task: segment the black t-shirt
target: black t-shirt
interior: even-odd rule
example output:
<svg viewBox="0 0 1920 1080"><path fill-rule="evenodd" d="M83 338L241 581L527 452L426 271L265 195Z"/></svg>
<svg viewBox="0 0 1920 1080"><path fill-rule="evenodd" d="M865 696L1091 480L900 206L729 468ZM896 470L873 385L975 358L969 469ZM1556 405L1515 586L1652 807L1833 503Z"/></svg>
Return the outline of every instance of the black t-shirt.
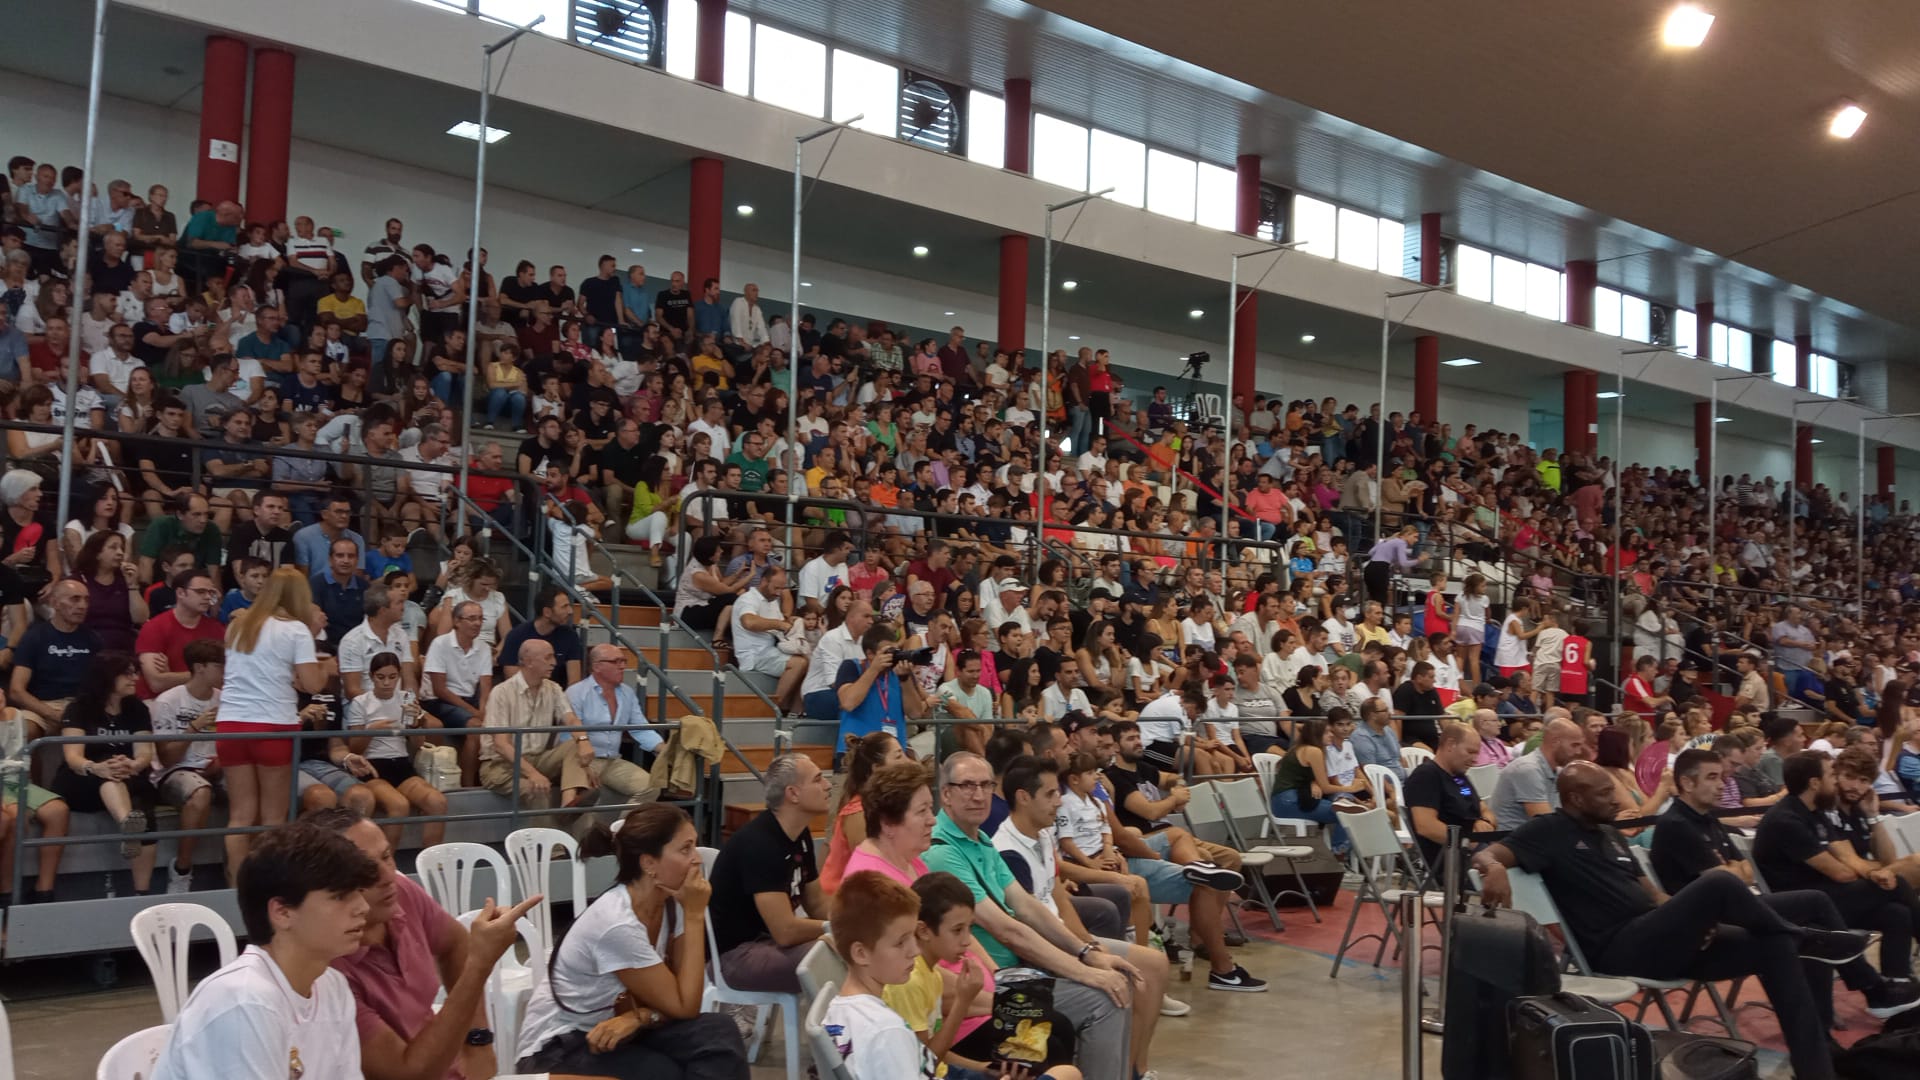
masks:
<svg viewBox="0 0 1920 1080"><path fill-rule="evenodd" d="M1610 825L1584 826L1561 810L1533 818L1502 841L1515 855L1520 868L1540 875L1573 936L1591 961L1606 950L1614 935L1624 924L1654 908L1654 902L1641 884L1641 872L1625 838Z"/></svg>
<svg viewBox="0 0 1920 1080"><path fill-rule="evenodd" d="M602 419L594 419L590 408L584 408L572 416L570 423L582 432L588 440L610 439L617 431L623 417L616 411L610 410Z"/></svg>
<svg viewBox="0 0 1920 1080"><path fill-rule="evenodd" d="M630 487L639 481L642 467L653 452L646 447L644 439L630 449L623 447L617 438L605 445L598 453L597 466L609 471L624 485Z"/></svg>
<svg viewBox="0 0 1920 1080"><path fill-rule="evenodd" d="M1849 718L1858 721L1861 715L1857 689L1850 680L1836 675L1826 679L1823 690L1826 700L1837 708Z"/></svg>
<svg viewBox="0 0 1920 1080"><path fill-rule="evenodd" d="M709 905L714 931L716 953L723 953L738 945L769 936L769 931L754 902L756 893L781 893L797 906L803 898L806 884L819 878L812 838L804 829L798 837L788 837L772 810L767 810L736 832L728 841L716 859L711 882L713 895Z"/></svg>
<svg viewBox="0 0 1920 1080"><path fill-rule="evenodd" d="M95 631L83 625L71 633L61 631L49 621L34 621L14 645L15 663L32 671L26 690L41 701L55 701L73 697L84 684L91 657L103 649Z"/></svg>
<svg viewBox="0 0 1920 1080"><path fill-rule="evenodd" d="M118 714L108 714L101 710L82 716L80 710L70 707L62 720L62 728L75 728L87 736L127 736L151 732L150 715L146 705L135 696L121 700ZM83 744L82 748L88 762L100 762L119 756L132 757L135 753L135 744L130 740L121 742Z"/></svg>
<svg viewBox="0 0 1920 1080"><path fill-rule="evenodd" d="M1401 737L1403 745L1421 744L1431 749L1436 748L1438 743L1438 717L1443 714L1444 708L1436 689L1421 692L1408 680L1393 691L1393 704L1395 711L1405 714Z"/></svg>
<svg viewBox="0 0 1920 1080"><path fill-rule="evenodd" d="M590 318L603 325L615 325L617 321L616 299L621 295L621 283L618 276L603 279L596 277L585 280L579 288L579 294Z"/></svg>
<svg viewBox="0 0 1920 1080"><path fill-rule="evenodd" d="M517 278L507 282L501 289L502 296L521 304L529 304L544 298L546 287L541 283L533 283L522 287ZM506 308L504 313L508 320L516 324L531 322L531 315L522 309Z"/></svg>
<svg viewBox="0 0 1920 1080"><path fill-rule="evenodd" d="M1654 870L1664 890L1673 893L1683 888L1701 875L1725 863L1743 861L1743 857L1720 820L1696 811L1676 798L1661 816L1655 829L1650 855Z"/></svg>
<svg viewBox="0 0 1920 1080"><path fill-rule="evenodd" d="M530 472L541 472L545 467L556 466L564 469L570 467L572 456L559 441L548 447L542 445L539 438L536 436L523 441L516 452L516 469L518 458L523 456L530 459Z"/></svg>
<svg viewBox="0 0 1920 1080"><path fill-rule="evenodd" d="M1409 773L1403 784L1403 793L1408 807L1425 807L1436 811L1443 826L1458 826L1463 835L1469 834L1481 818L1481 800L1464 774L1457 776L1448 773L1433 760L1421 764ZM1415 833L1423 857L1429 865L1436 865L1442 846Z"/></svg>
<svg viewBox="0 0 1920 1080"><path fill-rule="evenodd" d="M1872 824L1860 808L1856 803L1850 810L1838 805L1826 813L1831 832L1835 840L1845 840L1851 844L1856 855L1862 858L1872 858Z"/></svg>
<svg viewBox="0 0 1920 1080"><path fill-rule="evenodd" d="M264 560L275 569L289 561L292 532L284 526L275 528L263 534L254 522L235 523L227 544L229 587L238 585L232 574L232 566L239 557L246 556Z"/></svg>
<svg viewBox="0 0 1920 1080"><path fill-rule="evenodd" d="M684 290L679 291L665 290L655 296L655 305L662 322L685 333L691 328L691 314L693 299L690 291Z"/></svg>
<svg viewBox="0 0 1920 1080"><path fill-rule="evenodd" d="M110 293L116 296L130 290L137 272L127 258L123 257L116 265L109 267L103 257L89 260L88 270L91 284L90 294Z"/></svg>
<svg viewBox="0 0 1920 1080"><path fill-rule="evenodd" d="M164 325L143 321L134 325L134 343L132 351L133 355L151 368L156 369L164 365L169 347L148 344L145 339L150 335L156 334L165 336L171 333L170 328Z"/></svg>
<svg viewBox="0 0 1920 1080"><path fill-rule="evenodd" d="M499 656L502 668L509 663L516 667L521 646L529 640L538 638L552 646L555 654L555 665L548 679L564 688L568 685L568 661L583 661L583 653L578 632L573 626L556 626L550 636L538 633L535 620L529 619L510 630L503 642ZM496 673L496 686L505 676L502 670Z"/></svg>
<svg viewBox="0 0 1920 1080"><path fill-rule="evenodd" d="M1757 828L1753 848L1756 870L1774 891L1822 888L1831 884L1831 880L1808 864L1809 860L1827 851L1829 845L1839 838L1824 812L1809 809L1801 797L1787 796L1768 809Z"/></svg>
<svg viewBox="0 0 1920 1080"><path fill-rule="evenodd" d="M141 443L136 452L138 461L151 463L158 479L166 484L178 486L186 483L192 476L192 456L195 443L185 439L160 439Z"/></svg>
<svg viewBox="0 0 1920 1080"><path fill-rule="evenodd" d="M339 694L331 692L324 692L317 694L301 694L297 696L298 707L303 710L309 705L318 704L327 708L327 718L317 723L307 724L303 722L303 727L310 731L344 732L344 712ZM331 763L328 738L313 738L300 740L298 761L314 760Z"/></svg>
<svg viewBox="0 0 1920 1080"><path fill-rule="evenodd" d="M1125 768L1117 762L1106 767L1104 771L1112 795L1116 814L1123 825L1138 829L1145 834L1167 827L1164 820L1149 821L1126 807L1128 796L1137 791L1149 801L1157 801L1166 795L1157 785L1158 773L1152 771L1146 772ZM1151 771L1153 767L1142 762L1143 767Z"/></svg>

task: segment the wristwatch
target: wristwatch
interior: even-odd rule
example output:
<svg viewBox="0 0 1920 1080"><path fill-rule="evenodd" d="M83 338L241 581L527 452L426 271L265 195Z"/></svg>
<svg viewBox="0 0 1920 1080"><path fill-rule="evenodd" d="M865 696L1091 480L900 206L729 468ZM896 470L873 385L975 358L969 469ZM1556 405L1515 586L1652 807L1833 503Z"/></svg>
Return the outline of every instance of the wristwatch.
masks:
<svg viewBox="0 0 1920 1080"><path fill-rule="evenodd" d="M485 1028L473 1028L467 1033L465 1041L466 1045L472 1047L486 1047L494 1044L495 1036L492 1030Z"/></svg>

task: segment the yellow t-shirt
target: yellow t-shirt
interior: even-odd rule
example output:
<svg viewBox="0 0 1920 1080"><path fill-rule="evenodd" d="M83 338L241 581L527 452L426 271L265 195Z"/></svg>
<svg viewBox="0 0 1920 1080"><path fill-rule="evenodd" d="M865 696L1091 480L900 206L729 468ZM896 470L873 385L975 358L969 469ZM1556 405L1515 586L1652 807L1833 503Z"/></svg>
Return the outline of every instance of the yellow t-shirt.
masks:
<svg viewBox="0 0 1920 1080"><path fill-rule="evenodd" d="M937 1031L942 1015L941 1009L943 981L939 971L929 965L925 956L916 957L913 973L906 983L884 987L883 999L916 1034ZM944 1076L948 1069L943 1061L938 1067L937 1076Z"/></svg>
<svg viewBox="0 0 1920 1080"><path fill-rule="evenodd" d="M330 294L320 299L317 305L317 311L323 315L332 315L342 321L367 314L364 302L356 296L350 296L344 300Z"/></svg>
<svg viewBox="0 0 1920 1080"><path fill-rule="evenodd" d="M1369 627L1363 623L1354 624L1361 645L1371 642L1376 642L1382 645L1388 645L1391 641L1389 633L1385 627Z"/></svg>

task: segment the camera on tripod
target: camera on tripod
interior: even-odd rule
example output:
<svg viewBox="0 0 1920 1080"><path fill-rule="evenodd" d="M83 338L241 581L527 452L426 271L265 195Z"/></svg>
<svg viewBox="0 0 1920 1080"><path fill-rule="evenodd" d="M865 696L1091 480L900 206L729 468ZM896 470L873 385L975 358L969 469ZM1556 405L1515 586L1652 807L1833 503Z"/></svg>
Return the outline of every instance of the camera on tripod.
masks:
<svg viewBox="0 0 1920 1080"><path fill-rule="evenodd" d="M1183 372L1183 376L1198 377L1203 368L1210 360L1210 353L1205 351L1197 351L1186 356L1186 366Z"/></svg>

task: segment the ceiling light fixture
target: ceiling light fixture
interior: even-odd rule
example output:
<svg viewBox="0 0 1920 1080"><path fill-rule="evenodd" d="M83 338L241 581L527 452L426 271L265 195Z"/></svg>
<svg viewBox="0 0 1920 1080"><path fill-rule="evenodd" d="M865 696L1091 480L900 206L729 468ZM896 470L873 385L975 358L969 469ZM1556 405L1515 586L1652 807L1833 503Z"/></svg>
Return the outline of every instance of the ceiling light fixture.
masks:
<svg viewBox="0 0 1920 1080"><path fill-rule="evenodd" d="M1063 290L1071 291L1077 289L1079 283L1075 280L1069 279L1064 281L1060 284Z"/></svg>
<svg viewBox="0 0 1920 1080"><path fill-rule="evenodd" d="M639 247L630 247L630 252L638 254L639 253L644 253L645 248Z"/></svg>
<svg viewBox="0 0 1920 1080"><path fill-rule="evenodd" d="M1724 423L1731 422L1732 418L1723 416L1715 416L1715 423Z"/></svg>
<svg viewBox="0 0 1920 1080"><path fill-rule="evenodd" d="M1476 359L1465 357L1459 357L1442 362L1445 366L1456 367L1463 367L1478 366L1481 362Z"/></svg>
<svg viewBox="0 0 1920 1080"><path fill-rule="evenodd" d="M1205 313L1203 309L1196 308L1190 310L1188 313L1190 319L1199 319L1203 317Z"/></svg>
<svg viewBox="0 0 1920 1080"><path fill-rule="evenodd" d="M1304 344L1313 344L1316 340L1316 335L1311 333L1301 334L1300 341Z"/></svg>
<svg viewBox="0 0 1920 1080"><path fill-rule="evenodd" d="M478 141L481 129L478 123L471 121L461 121L447 129L446 134L472 141ZM487 141L489 145L499 142L510 134L509 130L489 126L487 130Z"/></svg>
<svg viewBox="0 0 1920 1080"><path fill-rule="evenodd" d="M1678 5L1670 12L1663 26L1662 37L1664 44L1671 48L1695 48L1702 45L1716 17L1695 4L1683 3Z"/></svg>
<svg viewBox="0 0 1920 1080"><path fill-rule="evenodd" d="M1081 336L1076 334L1074 335L1069 335L1067 339L1075 341L1081 340Z"/></svg>
<svg viewBox="0 0 1920 1080"><path fill-rule="evenodd" d="M812 287L813 283L809 281L804 281L800 283L802 287Z"/></svg>
<svg viewBox="0 0 1920 1080"><path fill-rule="evenodd" d="M1839 107L1832 117L1829 124L1829 134L1839 139L1850 139L1857 133L1867 117L1866 111L1853 102L1846 102Z"/></svg>
<svg viewBox="0 0 1920 1080"><path fill-rule="evenodd" d="M915 245L912 249L912 253L917 257L923 257L929 254L929 248L924 245Z"/></svg>
<svg viewBox="0 0 1920 1080"><path fill-rule="evenodd" d="M1819 445L1824 443L1824 440L1819 438L1814 438L1810 440L1812 445Z"/></svg>
<svg viewBox="0 0 1920 1080"><path fill-rule="evenodd" d="M736 207L736 211L739 216L751 216L754 212L754 207L750 204L740 204Z"/></svg>
<svg viewBox="0 0 1920 1080"><path fill-rule="evenodd" d="M956 312L950 310L942 312L944 317L952 317L956 315Z"/></svg>
<svg viewBox="0 0 1920 1080"><path fill-rule="evenodd" d="M1609 400L1624 397L1623 394L1613 391L1603 391L1596 394L1597 399L1604 400Z"/></svg>

